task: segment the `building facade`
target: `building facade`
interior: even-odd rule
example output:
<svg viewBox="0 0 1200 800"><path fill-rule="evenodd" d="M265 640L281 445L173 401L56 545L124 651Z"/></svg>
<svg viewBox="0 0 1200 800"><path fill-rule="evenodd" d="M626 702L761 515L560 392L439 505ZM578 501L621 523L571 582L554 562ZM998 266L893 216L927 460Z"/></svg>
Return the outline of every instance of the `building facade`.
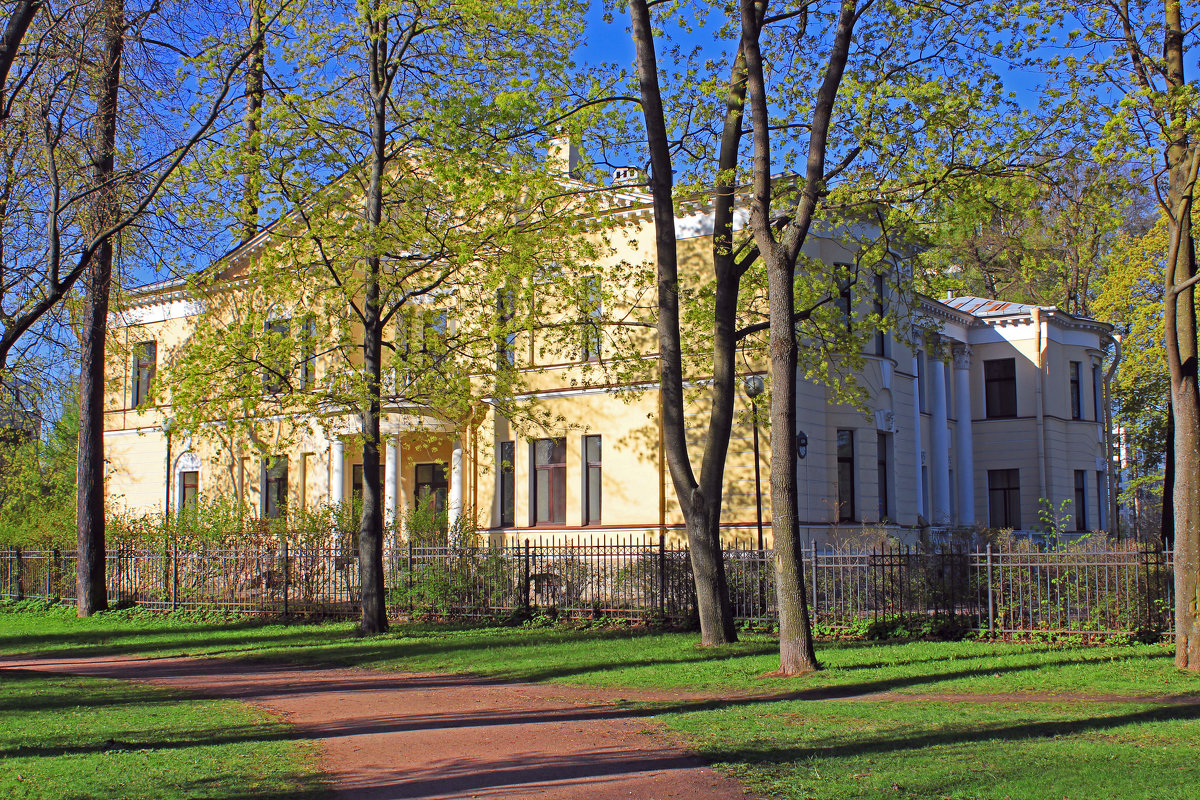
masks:
<svg viewBox="0 0 1200 800"><path fill-rule="evenodd" d="M911 318L922 322L922 334L875 334L856 376L866 407L846 406L827 388L797 375L800 521L810 543L837 540L870 529L908 540L933 527L1040 529L1047 511L1064 515L1067 530L1099 530L1111 525L1104 359L1110 327L1049 308L978 299L917 297ZM527 380L524 400L536 405L545 421L536 430L487 410L465 421L441 419L385 399L383 430L384 503L388 520L399 524L406 509L423 500L445 510L451 523L465 515L486 538L682 537L682 521L664 461L658 390L652 379L617 384L579 367L601 356L601 339L575 353L549 358L515 334L505 345L518 354ZM265 517L345 503L362 487L362 462L357 419L334 408L302 420L279 418L287 445L252 445L214 423L208 435L182 436L170 430L169 392L155 391L159 368L189 345L197 318L208 312L186 283L174 280L133 291L113 318L105 440L109 507L136 513L171 511L205 496L235 497ZM727 542L753 546L759 534L760 503L764 539L770 544L769 476L771 429L754 423L753 401L741 393L726 469L723 526ZM649 262L654 234L647 202L626 198L627 233L610 255L613 263ZM682 250L703 266L712 219L700 210L675 222ZM847 319L898 299L883 280L846 300ZM853 258L847 244L829 234L813 234L806 255L832 265ZM701 388L688 408L689 444L700 450L708 408ZM271 245L266 233L230 256L231 264ZM302 365L321 381L321 361ZM749 360L745 374L760 373Z"/></svg>

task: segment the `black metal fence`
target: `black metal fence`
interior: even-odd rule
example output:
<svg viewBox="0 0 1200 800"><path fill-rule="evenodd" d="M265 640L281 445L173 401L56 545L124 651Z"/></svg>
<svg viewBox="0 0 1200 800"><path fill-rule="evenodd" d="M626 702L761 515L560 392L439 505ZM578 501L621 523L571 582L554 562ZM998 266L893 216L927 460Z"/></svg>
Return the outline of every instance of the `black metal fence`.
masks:
<svg viewBox="0 0 1200 800"><path fill-rule="evenodd" d="M1039 632L1171 633L1173 621L1171 555L1132 543L1093 545L1077 543L1054 549L1018 541L1013 547L976 550L893 548L859 551L812 548L804 551L806 590L815 622L825 630L860 629L874 622L902 619L951 620L961 629L1015 635ZM631 539L573 544L515 541L503 546L458 548L397 545L384 555L389 612L394 616L481 618L519 614L687 622L695 617L695 599L686 547ZM107 579L110 601L135 603L151 609L212 608L257 613L356 614L359 595L357 554L341 548L281 544L214 547L112 548L107 553ZM0 550L0 598L68 598L74 595L75 553L13 549ZM770 624L776 620L773 552L733 549L724 552L731 601L737 620Z"/></svg>

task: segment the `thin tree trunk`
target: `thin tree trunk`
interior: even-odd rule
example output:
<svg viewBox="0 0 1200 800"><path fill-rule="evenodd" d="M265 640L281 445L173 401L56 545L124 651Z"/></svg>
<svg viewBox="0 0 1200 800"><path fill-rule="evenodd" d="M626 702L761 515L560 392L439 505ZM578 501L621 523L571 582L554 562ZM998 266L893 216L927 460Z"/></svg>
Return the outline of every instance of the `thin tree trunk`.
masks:
<svg viewBox="0 0 1200 800"><path fill-rule="evenodd" d="M365 201L367 256L365 260L363 366L368 398L361 414L363 445L363 504L360 529L361 632L367 636L387 631L383 560L382 482L379 469L382 377L382 323L380 279L381 262L377 248L376 239L382 220L383 190L382 184L387 164L386 116L387 112L387 41L386 22L373 15L370 21L369 63L371 71L371 114L370 123L372 149L371 174Z"/></svg>
<svg viewBox="0 0 1200 800"><path fill-rule="evenodd" d="M241 214L243 227L241 237L242 242L248 241L258 233L259 215L259 190L261 183L259 172L261 160L261 140L260 136L264 90L265 56L264 24L261 0L253 0L249 32L251 47L247 65L245 124L245 139L243 145L243 193Z"/></svg>
<svg viewBox="0 0 1200 800"><path fill-rule="evenodd" d="M80 412L77 465L77 530L78 552L77 585L77 614L89 616L108 607L105 574L105 522L103 436L105 349L110 291L113 267L113 247L111 237L106 237L92 258L87 271L81 340ZM114 186L116 118L124 37L124 9L122 0L110 0L103 16L103 58L93 145L93 180L98 189L92 209L92 226L95 231L105 230L116 217L118 198Z"/></svg>
<svg viewBox="0 0 1200 800"><path fill-rule="evenodd" d="M1164 472L1161 490L1162 492L1160 530L1162 544L1165 550L1171 550L1174 545L1174 527L1175 439L1175 429L1173 405L1169 401L1164 460ZM1136 490L1140 493L1141 489Z"/></svg>
<svg viewBox="0 0 1200 800"><path fill-rule="evenodd" d="M651 161L650 187L653 199L658 289L657 325L659 338L659 366L662 396L664 450L675 491L685 518L703 645L712 646L736 641L736 631L728 595L719 531L720 509L720 473L713 475L706 460L706 485L716 480L717 492L706 492L695 479L687 449L684 407L678 288L678 260L674 227L673 177L650 16L646 0L631 0L629 4L638 75ZM714 394L714 410L718 402Z"/></svg>
<svg viewBox="0 0 1200 800"><path fill-rule="evenodd" d="M19 0L10 15L0 42L0 121L6 117L9 105L4 96L4 89L8 75L14 62L21 43L30 25L43 4L43 0Z"/></svg>

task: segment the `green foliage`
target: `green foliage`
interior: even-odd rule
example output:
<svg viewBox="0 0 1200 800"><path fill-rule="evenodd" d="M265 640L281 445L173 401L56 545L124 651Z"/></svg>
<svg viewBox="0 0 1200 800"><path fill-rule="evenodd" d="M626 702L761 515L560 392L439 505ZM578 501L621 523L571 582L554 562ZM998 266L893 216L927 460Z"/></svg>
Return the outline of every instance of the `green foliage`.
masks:
<svg viewBox="0 0 1200 800"><path fill-rule="evenodd" d="M13 545L39 548L72 547L75 540L75 495L76 445L78 430L78 405L69 394L61 405L61 412L40 438L26 440L0 437L0 547Z"/></svg>

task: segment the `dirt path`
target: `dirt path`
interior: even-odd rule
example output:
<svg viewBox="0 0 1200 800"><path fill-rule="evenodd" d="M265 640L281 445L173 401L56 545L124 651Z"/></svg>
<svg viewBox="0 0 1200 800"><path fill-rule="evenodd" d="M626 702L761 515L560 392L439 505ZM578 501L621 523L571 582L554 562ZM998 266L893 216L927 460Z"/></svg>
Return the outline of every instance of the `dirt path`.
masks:
<svg viewBox="0 0 1200 800"><path fill-rule="evenodd" d="M660 726L606 692L555 686L505 683L476 677L393 673L355 669L322 669L205 659L97 658L0 660L0 669L28 669L148 682L248 702L271 711L320 744L323 764L339 798L535 798L606 800L613 798L712 800L749 797L740 784L709 769Z"/></svg>

